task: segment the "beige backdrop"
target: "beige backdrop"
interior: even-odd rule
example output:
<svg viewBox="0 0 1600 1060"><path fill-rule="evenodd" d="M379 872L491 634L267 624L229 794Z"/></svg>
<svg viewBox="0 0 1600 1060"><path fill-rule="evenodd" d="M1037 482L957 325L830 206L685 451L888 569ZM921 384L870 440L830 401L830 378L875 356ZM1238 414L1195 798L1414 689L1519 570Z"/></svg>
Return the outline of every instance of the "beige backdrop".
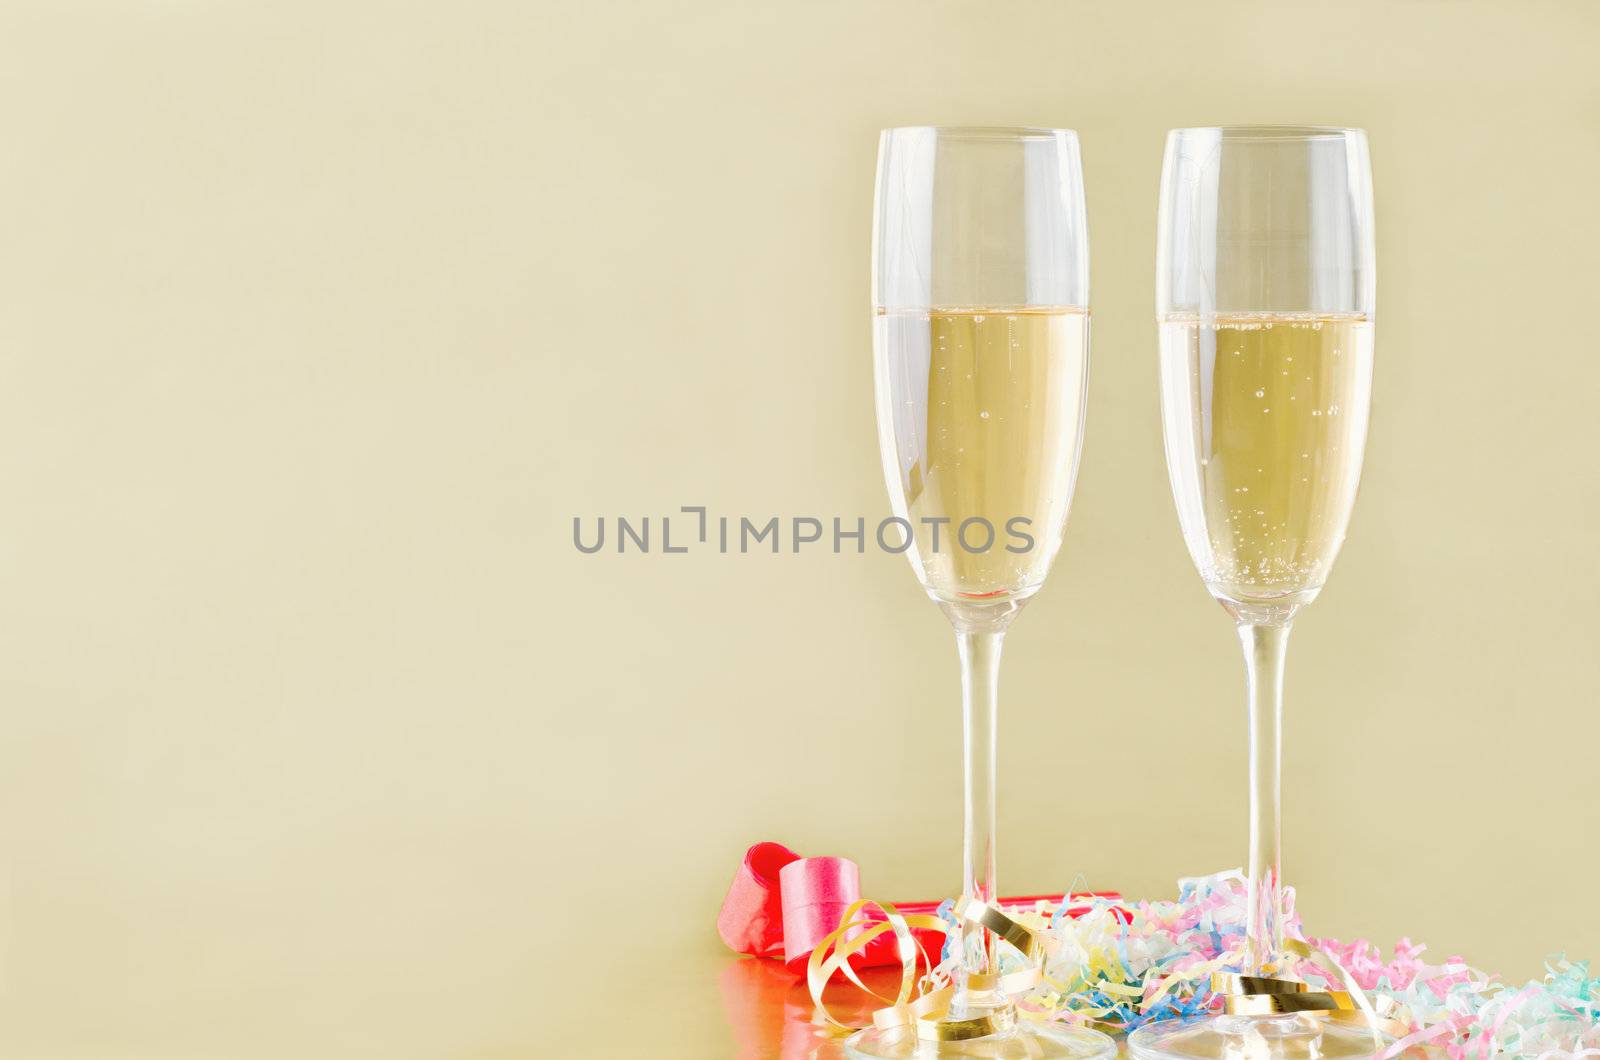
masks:
<svg viewBox="0 0 1600 1060"><path fill-rule="evenodd" d="M1144 3L294 3L7 3L0 21L0 607L3 1056L34 1058L472 1058L649 1054L643 1028L659 1019L687 1057L720 1004L703 970L716 967L712 918L743 847L759 838L858 858L871 895L946 896L958 882L957 663L944 621L893 555L578 555L572 516L660 515L694 503L731 515L887 515L874 439L867 244L877 129L911 123L1051 124L1081 133L1093 240L1094 367L1087 452L1066 543L1049 585L1013 630L1003 681L1002 882L1013 893L1087 882L1160 897L1182 876L1238 865L1244 849L1243 674L1227 619L1198 584L1179 535L1160 453L1152 299L1156 188L1165 129L1186 124L1281 122L1355 124L1370 130L1380 223L1379 370L1367 471L1349 542L1325 595L1298 623L1288 679L1287 870L1316 933L1415 938L1519 978L1557 948L1600 958L1594 910L1599 572L1595 340L1600 5L1588 2ZM642 1007L606 1021L628 1046L581 1047L562 1015L625 965Z"/></svg>

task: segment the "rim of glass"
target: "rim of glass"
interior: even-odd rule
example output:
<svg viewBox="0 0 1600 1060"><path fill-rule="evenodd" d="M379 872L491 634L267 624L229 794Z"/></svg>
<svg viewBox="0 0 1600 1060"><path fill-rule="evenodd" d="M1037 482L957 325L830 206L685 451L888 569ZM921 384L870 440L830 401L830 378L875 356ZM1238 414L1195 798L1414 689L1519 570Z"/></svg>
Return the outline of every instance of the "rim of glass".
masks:
<svg viewBox="0 0 1600 1060"><path fill-rule="evenodd" d="M942 138L984 140L1023 140L1052 139L1062 136L1076 139L1077 135L1074 130L1064 128L945 125L887 127L881 131L885 134L906 133L931 133Z"/></svg>
<svg viewBox="0 0 1600 1060"><path fill-rule="evenodd" d="M1171 130L1172 134L1206 133L1217 134L1226 139L1243 140L1311 140L1340 138L1352 135L1364 136L1364 130L1354 127L1275 125L1235 125L1229 126L1179 128Z"/></svg>

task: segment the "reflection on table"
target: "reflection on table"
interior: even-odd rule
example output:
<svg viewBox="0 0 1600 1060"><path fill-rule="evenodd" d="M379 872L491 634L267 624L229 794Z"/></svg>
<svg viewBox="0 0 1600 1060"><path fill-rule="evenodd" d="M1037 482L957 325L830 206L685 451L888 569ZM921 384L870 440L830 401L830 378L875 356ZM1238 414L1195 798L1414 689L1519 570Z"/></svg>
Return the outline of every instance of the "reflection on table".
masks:
<svg viewBox="0 0 1600 1060"><path fill-rule="evenodd" d="M719 984L739 1060L831 1060L844 1057L843 1036L817 1014L803 974L791 973L780 961L757 958L732 959L720 973ZM881 1003L841 979L827 986L825 997L835 1015L853 1023L865 1022ZM880 968L863 971L863 980L876 991L892 994L899 984L899 970Z"/></svg>

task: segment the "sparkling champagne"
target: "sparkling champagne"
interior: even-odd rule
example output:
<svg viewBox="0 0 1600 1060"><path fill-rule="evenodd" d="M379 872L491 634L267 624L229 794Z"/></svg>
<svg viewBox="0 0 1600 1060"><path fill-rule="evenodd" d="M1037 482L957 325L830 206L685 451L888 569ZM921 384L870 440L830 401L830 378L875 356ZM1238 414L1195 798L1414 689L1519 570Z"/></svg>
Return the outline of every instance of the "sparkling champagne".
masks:
<svg viewBox="0 0 1600 1060"><path fill-rule="evenodd" d="M1358 485L1367 430L1374 329L1363 315L1241 313L1203 317L1174 315L1161 323L1161 369L1167 462L1184 534L1195 564L1215 597L1240 603L1309 602L1322 587L1341 546Z"/></svg>
<svg viewBox="0 0 1600 1060"><path fill-rule="evenodd" d="M908 555L931 597L946 601L1025 599L1042 584L1059 544L1070 504L1082 441L1088 362L1088 314L1077 308L998 307L879 311L876 322L876 381L880 439L893 511L913 527Z"/></svg>

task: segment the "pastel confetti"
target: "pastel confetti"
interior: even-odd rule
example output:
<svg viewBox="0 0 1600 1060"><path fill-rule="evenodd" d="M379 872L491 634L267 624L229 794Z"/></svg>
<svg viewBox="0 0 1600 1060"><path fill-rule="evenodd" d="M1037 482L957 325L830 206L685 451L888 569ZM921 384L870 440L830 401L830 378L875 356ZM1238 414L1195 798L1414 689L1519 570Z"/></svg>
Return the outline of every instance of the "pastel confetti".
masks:
<svg viewBox="0 0 1600 1060"><path fill-rule="evenodd" d="M1036 925L1051 938L1043 988L1021 1006L1034 1018L1096 1024L1107 1030L1130 1031L1155 1020L1206 1015L1219 1010L1221 998L1209 989L1212 971L1239 971L1244 945L1246 885L1238 870L1180 882L1177 901L1091 900L1092 909L1077 918L1051 915ZM1388 1019L1402 1030L1385 1056L1432 1054L1459 1060L1494 1057L1526 1057L1535 1060L1600 1057L1600 978L1590 977L1588 963L1552 958L1543 977L1517 988L1451 957L1436 966L1423 960L1425 947L1402 938L1387 957L1372 942L1306 938L1293 907L1292 889L1285 889L1286 931L1332 959L1376 1002L1389 998ZM1312 961L1289 957L1282 972L1320 988L1338 989L1331 973Z"/></svg>
<svg viewBox="0 0 1600 1060"><path fill-rule="evenodd" d="M1222 1009L1223 997L1210 989L1212 972L1241 972L1247 889L1245 875L1237 870L1179 881L1177 900L1133 902L1113 892L1005 899L996 904L1029 933L1031 958L1008 946L999 949L1001 975L1027 974L1027 985L1012 994L1019 1012L1029 1019L1091 1025L1110 1032L1128 1032L1153 1021L1211 1015ZM1473 967L1457 955L1429 964L1424 946L1402 937L1387 956L1370 941L1305 937L1291 888L1284 888L1285 931L1293 951L1273 968L1274 976L1302 980L1310 990L1347 991L1370 1020L1395 1039L1380 1060L1406 1056L1436 1056L1459 1060L1511 1057L1539 1060L1600 1059L1600 977L1591 977L1589 963L1553 957L1542 978L1517 986ZM898 928L860 899L855 864L839 858L804 859L777 843L752 846L733 882L718 921L719 934L737 952L816 965L819 930L846 950L832 963L857 985L856 968L921 962L929 968L922 982L929 991L948 989L958 968L956 902L900 903ZM864 918L856 925L833 909L845 900Z"/></svg>

